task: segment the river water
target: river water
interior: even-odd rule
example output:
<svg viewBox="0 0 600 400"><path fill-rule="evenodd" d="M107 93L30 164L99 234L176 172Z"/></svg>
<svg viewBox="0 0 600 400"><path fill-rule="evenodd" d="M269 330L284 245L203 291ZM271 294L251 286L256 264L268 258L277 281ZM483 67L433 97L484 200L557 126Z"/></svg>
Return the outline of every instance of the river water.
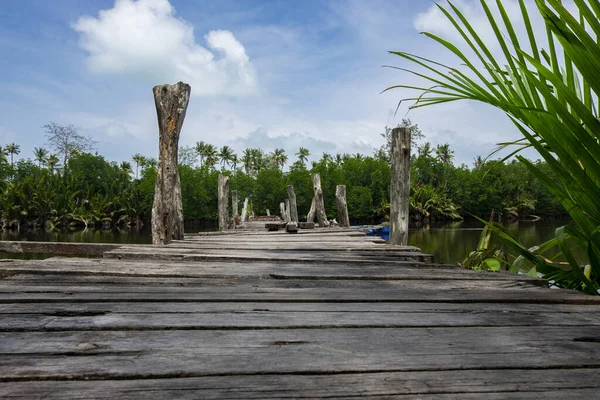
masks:
<svg viewBox="0 0 600 400"><path fill-rule="evenodd" d="M482 231L482 224L476 221L462 221L443 225L415 228L411 228L409 232L409 244L420 248L425 253L434 254L436 262L454 264L463 260L467 254L476 248ZM82 242L140 244L152 243L149 229L139 231L133 230L96 230L61 232L46 232L42 231L21 233L17 232L5 231L0 232L0 240L58 241L63 242ZM508 230L512 234L527 247L540 244L554 237L554 232L557 227L564 225L569 221L559 220L541 220L536 222L521 221L508 225ZM0 258L44 258L50 255L17 255L0 253ZM189 232L199 231L190 228Z"/></svg>

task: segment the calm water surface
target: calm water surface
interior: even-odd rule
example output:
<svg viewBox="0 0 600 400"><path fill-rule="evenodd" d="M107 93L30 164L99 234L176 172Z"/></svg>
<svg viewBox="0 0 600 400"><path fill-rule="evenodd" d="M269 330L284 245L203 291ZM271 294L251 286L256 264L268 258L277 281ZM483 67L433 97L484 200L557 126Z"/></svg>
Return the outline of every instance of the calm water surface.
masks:
<svg viewBox="0 0 600 400"><path fill-rule="evenodd" d="M469 222L463 221L440 226L423 227L411 229L409 233L409 244L421 248L423 252L433 254L437 263L455 263L463 260L467 254L475 249L482 231L482 225L476 221ZM134 230L94 230L63 232L46 232L42 231L21 233L9 231L0 231L0 240L14 240L73 242L140 244L152 243L149 228L138 231ZM554 232L557 227L564 225L569 221L553 220L532 222L522 221L508 225L509 231L519 239L525 246L530 247L544 242L554 237ZM0 258L45 258L51 256L42 254L32 255L17 255L0 253ZM185 231L194 232L207 229L190 228Z"/></svg>
<svg viewBox="0 0 600 400"><path fill-rule="evenodd" d="M468 254L476 248L484 226L477 221L460 221L437 227L414 228L409 230L409 244L419 247L425 253L434 254L436 262L454 264L465 259ZM527 247L533 247L554 238L556 228L571 223L567 220L541 220L537 221L520 221L506 225L509 233ZM492 240L492 245L498 241Z"/></svg>

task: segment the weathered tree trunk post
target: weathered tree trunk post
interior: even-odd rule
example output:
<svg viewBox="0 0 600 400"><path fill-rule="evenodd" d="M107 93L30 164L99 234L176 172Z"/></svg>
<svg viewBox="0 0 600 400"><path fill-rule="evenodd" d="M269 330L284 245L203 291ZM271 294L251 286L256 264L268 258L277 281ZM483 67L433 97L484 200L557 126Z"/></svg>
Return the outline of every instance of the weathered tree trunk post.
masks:
<svg viewBox="0 0 600 400"><path fill-rule="evenodd" d="M349 217L346 198L346 185L337 185L336 190L337 220L340 227L349 227L350 225Z"/></svg>
<svg viewBox="0 0 600 400"><path fill-rule="evenodd" d="M296 197L293 186L292 185L288 185L287 187L290 206L289 208L290 210L290 216L291 222L299 222L297 207L297 202Z"/></svg>
<svg viewBox="0 0 600 400"><path fill-rule="evenodd" d="M286 219L287 222L291 222L292 221L291 216L290 205L290 201L289 199L285 199L285 203Z"/></svg>
<svg viewBox="0 0 600 400"><path fill-rule="evenodd" d="M219 225L219 230L222 231L229 229L229 214L228 210L229 190L229 177L219 174L218 179L218 203Z"/></svg>
<svg viewBox="0 0 600 400"><path fill-rule="evenodd" d="M392 130L391 178L390 205L390 244L399 245L408 245L408 240L409 209L410 193L410 160L411 138L410 130L407 128L400 127Z"/></svg>
<svg viewBox="0 0 600 400"><path fill-rule="evenodd" d="M245 198L241 216L241 222L242 224L246 222L248 209L248 205L249 199L247 198Z"/></svg>
<svg viewBox="0 0 600 400"><path fill-rule="evenodd" d="M180 82L173 85L161 85L153 87L153 92L158 119L159 135L159 153L157 174L154 199L152 210L152 244L168 244L174 239L179 240L183 239L183 218L181 190L178 168L178 143L181 129L185 117L191 91L190 85Z"/></svg>
<svg viewBox="0 0 600 400"><path fill-rule="evenodd" d="M270 216L270 210L268 209L266 209L266 212L267 216Z"/></svg>
<svg viewBox="0 0 600 400"><path fill-rule="evenodd" d="M237 190L233 190L231 193L232 203L232 219L233 221L232 224L234 230L236 227L236 222L238 215L238 195Z"/></svg>
<svg viewBox="0 0 600 400"><path fill-rule="evenodd" d="M307 222L309 223L313 223L314 221L315 212L316 206L316 201L314 197L313 196L310 209L307 215Z"/></svg>
<svg viewBox="0 0 600 400"><path fill-rule="evenodd" d="M314 189L315 207L317 219L320 227L328 227L329 225L325 211L324 205L323 192L322 192L320 176L319 174L312 174L313 188Z"/></svg>
<svg viewBox="0 0 600 400"><path fill-rule="evenodd" d="M286 203L282 202L280 204L280 212L282 220L287 222L286 212L285 208L285 204Z"/></svg>

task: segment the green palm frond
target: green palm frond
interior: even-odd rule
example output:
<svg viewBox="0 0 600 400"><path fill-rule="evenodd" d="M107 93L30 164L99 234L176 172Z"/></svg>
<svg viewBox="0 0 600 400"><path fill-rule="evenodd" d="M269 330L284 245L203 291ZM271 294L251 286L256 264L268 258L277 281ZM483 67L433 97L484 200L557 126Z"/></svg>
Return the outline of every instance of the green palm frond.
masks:
<svg viewBox="0 0 600 400"><path fill-rule="evenodd" d="M546 262L530 251L531 261L553 279L564 279L568 285L594 294L600 280L600 243L597 239L600 225L600 127L598 103L600 91L600 0L574 0L578 15L571 14L559 0L535 0L535 8L545 23L546 42L541 43L533 28L525 0L519 0L522 22L527 34L524 38L520 37L501 0L494 1L498 13L494 14L487 0L479 0L495 35L496 43L486 44L458 7L449 2L447 7L437 5L462 38L463 43L475 56L468 58L459 46L428 32L424 34L455 55L464 67L456 68L412 54L397 51L389 52L409 62L413 68L393 67L413 74L427 82L422 85L394 85L385 90L398 89L416 91L418 95L409 95L400 101L412 101L411 109L460 100L473 100L491 105L504 111L522 135L521 139L500 144L500 149L514 145L518 148L508 156L512 156L525 148L533 147L549 165L555 179L536 164L521 157L517 157L558 199L574 220L576 227L557 230L557 245L568 265L568 270L549 271ZM589 263L578 264L572 254L575 248L587 257ZM492 45L500 47L501 55L497 56L491 51ZM505 243L516 244L498 233ZM522 256L530 250L519 248ZM566 239L565 232L569 233L570 240ZM589 278L584 274L589 271Z"/></svg>

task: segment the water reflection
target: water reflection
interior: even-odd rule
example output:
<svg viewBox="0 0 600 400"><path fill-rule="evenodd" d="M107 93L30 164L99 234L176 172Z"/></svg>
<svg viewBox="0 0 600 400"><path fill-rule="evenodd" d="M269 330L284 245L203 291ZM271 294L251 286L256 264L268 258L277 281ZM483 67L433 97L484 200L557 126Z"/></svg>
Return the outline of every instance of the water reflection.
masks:
<svg viewBox="0 0 600 400"><path fill-rule="evenodd" d="M147 229L138 230L134 229L90 230L58 231L33 230L23 231L0 231L0 240L7 241L16 241L67 242L100 243L109 243L140 244L151 243L150 231Z"/></svg>
<svg viewBox="0 0 600 400"><path fill-rule="evenodd" d="M474 221L460 221L443 225L412 228L409 233L409 244L419 247L424 253L434 254L436 262L454 264L465 259L467 254L476 248L483 228L481 223ZM151 235L150 226L146 225L143 229L113 230L57 231L48 232L43 230L22 232L12 231L0 231L0 240L20 241L18 240L37 241L78 242L137 244L151 244ZM521 221L508 225L508 231L528 247L540 244L553 238L555 229L560 226L565 225L569 221L559 220L542 220L534 222ZM13 255L0 252L0 258L44 258L51 255ZM193 232L215 230L214 226L201 227L193 226L186 226L186 232Z"/></svg>
<svg viewBox="0 0 600 400"><path fill-rule="evenodd" d="M436 262L455 264L465 258L468 253L476 249L483 227L478 221L462 221L440 226L413 228L409 230L409 244L420 248L425 253L434 254ZM507 226L507 231L527 247L535 246L554 238L555 229L569 223L569 221L559 220L542 220L538 221L518 221ZM492 244L500 244L493 237Z"/></svg>

